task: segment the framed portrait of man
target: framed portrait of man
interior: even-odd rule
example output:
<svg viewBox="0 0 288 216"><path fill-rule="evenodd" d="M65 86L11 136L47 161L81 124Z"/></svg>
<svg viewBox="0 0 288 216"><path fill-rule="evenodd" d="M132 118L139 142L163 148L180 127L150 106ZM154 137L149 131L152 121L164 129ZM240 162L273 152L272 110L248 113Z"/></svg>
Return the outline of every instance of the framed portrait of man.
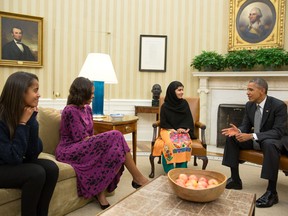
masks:
<svg viewBox="0 0 288 216"><path fill-rule="evenodd" d="M5 12L0 11L0 28L1 32L0 45L1 49L0 56L0 65L5 66L34 67L43 67L43 17L38 17Z"/></svg>
<svg viewBox="0 0 288 216"><path fill-rule="evenodd" d="M284 32L285 4L285 0L276 0L272 1L268 0L230 0L229 33L229 51L245 49L249 49L270 48L274 47L283 48L284 42Z"/></svg>

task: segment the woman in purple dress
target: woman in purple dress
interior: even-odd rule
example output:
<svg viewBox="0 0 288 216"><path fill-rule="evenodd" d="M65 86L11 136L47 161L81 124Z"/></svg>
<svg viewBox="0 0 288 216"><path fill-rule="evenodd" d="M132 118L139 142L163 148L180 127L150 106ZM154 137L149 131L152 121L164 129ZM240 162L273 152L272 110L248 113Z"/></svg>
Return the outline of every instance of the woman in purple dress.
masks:
<svg viewBox="0 0 288 216"><path fill-rule="evenodd" d="M78 195L87 198L95 197L98 201L102 210L110 206L105 196L105 190L111 192L115 190L122 174L125 166L133 177L132 186L137 188L147 183L148 179L141 174L134 162L128 146L122 134L118 131L114 130L96 135L93 134L93 119L91 107L89 105L94 97L94 87L92 82L88 78L79 77L75 79L70 88L67 104L62 113L60 131L60 142L57 147L56 152L56 157L58 161L64 162L70 164L74 169L77 175L77 183Z"/></svg>

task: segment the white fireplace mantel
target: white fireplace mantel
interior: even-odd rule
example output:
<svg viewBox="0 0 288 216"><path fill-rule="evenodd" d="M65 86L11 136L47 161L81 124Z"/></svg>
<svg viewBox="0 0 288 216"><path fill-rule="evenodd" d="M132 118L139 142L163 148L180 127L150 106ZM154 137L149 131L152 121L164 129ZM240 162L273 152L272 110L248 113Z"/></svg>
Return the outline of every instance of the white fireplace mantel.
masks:
<svg viewBox="0 0 288 216"><path fill-rule="evenodd" d="M217 125L217 116L218 108L219 104L227 103L236 104L245 104L247 101L246 90L248 82L251 78L256 77L261 77L265 79L268 83L269 88L268 91L268 95L274 96L280 99L284 100L288 100L288 71L256 71L242 72L227 71L223 72L192 72L192 75L199 78L199 85L198 92L200 99L200 118L201 122L206 123L207 127L207 144L216 145Z"/></svg>

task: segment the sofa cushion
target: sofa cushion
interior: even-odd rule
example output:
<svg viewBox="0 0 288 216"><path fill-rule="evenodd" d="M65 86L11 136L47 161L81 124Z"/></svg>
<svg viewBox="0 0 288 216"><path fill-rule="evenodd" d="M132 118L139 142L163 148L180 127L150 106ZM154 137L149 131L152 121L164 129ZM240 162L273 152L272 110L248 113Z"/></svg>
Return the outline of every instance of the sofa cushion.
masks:
<svg viewBox="0 0 288 216"><path fill-rule="evenodd" d="M0 191L0 205L2 205L6 203L8 203L21 198L21 190L19 189L8 189L2 188Z"/></svg>
<svg viewBox="0 0 288 216"><path fill-rule="evenodd" d="M59 132L61 116L60 111L53 108L47 108L39 107L38 110L38 117L37 117L39 124L39 135L43 143L43 152L49 153L54 155L56 147L59 142Z"/></svg>
<svg viewBox="0 0 288 216"><path fill-rule="evenodd" d="M58 182L59 182L63 180L71 178L76 177L76 174L72 166L66 163L60 162L55 159L55 156L47 153L42 152L39 156L39 158L47 159L51 160L55 162L59 168L59 173Z"/></svg>

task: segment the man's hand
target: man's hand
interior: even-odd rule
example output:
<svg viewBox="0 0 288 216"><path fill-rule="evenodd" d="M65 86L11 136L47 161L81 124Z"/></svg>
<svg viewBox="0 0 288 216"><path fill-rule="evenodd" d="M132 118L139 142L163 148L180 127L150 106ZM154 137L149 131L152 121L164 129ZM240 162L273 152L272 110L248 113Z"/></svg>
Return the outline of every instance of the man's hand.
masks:
<svg viewBox="0 0 288 216"><path fill-rule="evenodd" d="M240 133L236 135L235 134L235 138L240 142L243 142L253 139L253 134L249 133L251 134L245 133Z"/></svg>
<svg viewBox="0 0 288 216"><path fill-rule="evenodd" d="M231 127L229 128L222 129L222 134L226 136L230 136L228 137L234 136L240 133L238 128L233 124L230 124Z"/></svg>

